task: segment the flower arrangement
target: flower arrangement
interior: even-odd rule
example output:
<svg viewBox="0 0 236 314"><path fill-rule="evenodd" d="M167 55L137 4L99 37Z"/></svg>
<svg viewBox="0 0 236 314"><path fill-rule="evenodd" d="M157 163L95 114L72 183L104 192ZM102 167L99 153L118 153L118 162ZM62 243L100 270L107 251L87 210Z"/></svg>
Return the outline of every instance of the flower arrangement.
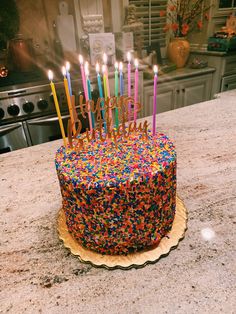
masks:
<svg viewBox="0 0 236 314"><path fill-rule="evenodd" d="M193 30L196 26L198 30L201 30L203 26L204 20L209 20L209 15L208 13L210 6L205 4L205 0L191 0L193 1L185 0L170 0L166 11L160 11L160 17L167 16L167 23L164 28L164 32L170 31L176 37L180 37L185 36L192 30Z"/></svg>

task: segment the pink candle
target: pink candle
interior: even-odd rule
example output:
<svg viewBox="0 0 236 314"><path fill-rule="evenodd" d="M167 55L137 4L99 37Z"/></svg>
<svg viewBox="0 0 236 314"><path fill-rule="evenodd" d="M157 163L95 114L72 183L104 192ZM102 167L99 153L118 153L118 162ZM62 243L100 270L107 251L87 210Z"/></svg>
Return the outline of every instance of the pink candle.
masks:
<svg viewBox="0 0 236 314"><path fill-rule="evenodd" d="M139 77L138 70L138 60L136 59L134 60L135 70L135 80L134 95L134 122L136 122L137 116L136 108L136 104L138 101L138 81Z"/></svg>
<svg viewBox="0 0 236 314"><path fill-rule="evenodd" d="M156 113L157 107L156 109L157 101L157 77L158 69L157 65L154 65L153 69L154 73L154 84L153 101L153 133L152 131L153 137L156 133Z"/></svg>
<svg viewBox="0 0 236 314"><path fill-rule="evenodd" d="M127 67L128 73L128 97L131 97L131 62L130 64L131 58L131 53L129 52L127 52L127 56L128 66L127 64L128 69ZM131 119L131 103L129 103L128 106L128 116L130 122Z"/></svg>
<svg viewBox="0 0 236 314"><path fill-rule="evenodd" d="M85 96L85 100L88 101L89 97L88 96L87 84L86 83L85 72L83 64L83 59L82 55L79 55L80 68L81 72L82 79L82 83ZM88 115L89 121L90 131L92 131L92 123L91 112L89 112Z"/></svg>

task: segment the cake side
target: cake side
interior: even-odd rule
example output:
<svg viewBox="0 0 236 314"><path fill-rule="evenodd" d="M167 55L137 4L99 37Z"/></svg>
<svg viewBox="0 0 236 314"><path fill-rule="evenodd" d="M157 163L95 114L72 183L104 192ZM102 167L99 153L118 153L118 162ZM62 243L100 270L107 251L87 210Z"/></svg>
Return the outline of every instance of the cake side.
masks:
<svg viewBox="0 0 236 314"><path fill-rule="evenodd" d="M118 139L117 149L113 148L110 142L95 142L86 146L83 151L78 152L61 147L56 154L56 167L60 184L63 201L63 207L66 215L68 230L77 241L87 248L105 254L125 254L158 244L162 237L170 231L175 213L176 191L176 156L175 149L171 141L164 134L157 134L153 137L149 136L148 140L143 138L138 134L133 134L127 139Z"/></svg>

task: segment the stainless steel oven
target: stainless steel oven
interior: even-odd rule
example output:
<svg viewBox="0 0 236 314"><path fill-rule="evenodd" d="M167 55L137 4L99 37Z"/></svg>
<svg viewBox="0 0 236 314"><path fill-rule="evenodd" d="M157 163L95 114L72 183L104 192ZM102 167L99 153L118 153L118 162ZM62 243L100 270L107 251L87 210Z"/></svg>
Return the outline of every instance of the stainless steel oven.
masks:
<svg viewBox="0 0 236 314"><path fill-rule="evenodd" d="M3 153L17 149L50 141L61 138L61 134L53 100L48 82L35 86L28 84L20 85L19 87L13 86L11 89L5 90L0 89L0 153ZM63 82L59 82L55 84L65 130L67 132L67 122L69 117L67 103L65 95ZM79 96L82 93L81 88L81 82L77 79L72 81L72 86L76 99L76 103L78 102ZM83 131L88 127L88 119L82 119ZM82 118L78 110L79 117ZM94 93L97 97L97 91Z"/></svg>
<svg viewBox="0 0 236 314"><path fill-rule="evenodd" d="M28 147L29 143L28 143L24 129L23 123L21 122L15 122L17 123L7 124L9 125L0 126L0 154L8 152L22 148Z"/></svg>
<svg viewBox="0 0 236 314"><path fill-rule="evenodd" d="M32 145L35 145L50 141L52 141L61 138L61 133L59 125L57 116L43 116L45 117L41 117L33 119L27 120L25 121L29 134ZM69 115L63 115L62 118L65 130L66 130L69 117Z"/></svg>

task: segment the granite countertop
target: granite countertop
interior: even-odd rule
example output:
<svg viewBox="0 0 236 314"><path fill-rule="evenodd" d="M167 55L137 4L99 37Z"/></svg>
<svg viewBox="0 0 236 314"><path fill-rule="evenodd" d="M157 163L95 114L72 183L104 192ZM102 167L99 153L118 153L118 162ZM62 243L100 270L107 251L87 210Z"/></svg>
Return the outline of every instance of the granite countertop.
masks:
<svg viewBox="0 0 236 314"><path fill-rule="evenodd" d="M191 68L188 66L185 67L173 70L167 73L164 73L158 76L158 84L167 82L172 81L174 81L182 79L194 77L196 76L209 74L215 72L215 68L211 67L207 67L198 69ZM150 75L152 75L151 79L144 79L144 87L146 86L153 85L153 74Z"/></svg>
<svg viewBox="0 0 236 314"><path fill-rule="evenodd" d="M0 197L1 201L0 212L1 239L0 256L0 312L5 313L151 313L235 313L236 303L235 281L236 277L235 271L236 177L236 112L235 108L236 90L220 94L216 99L157 115L157 129L171 137L176 145L178 160L177 178L178 182L177 194L184 201L188 211L188 228L185 237L169 255L161 258L158 262L139 269L109 271L83 264L66 249L58 238L56 222L57 214L61 204L61 196L54 164L55 151L63 141L60 140L0 155Z"/></svg>

